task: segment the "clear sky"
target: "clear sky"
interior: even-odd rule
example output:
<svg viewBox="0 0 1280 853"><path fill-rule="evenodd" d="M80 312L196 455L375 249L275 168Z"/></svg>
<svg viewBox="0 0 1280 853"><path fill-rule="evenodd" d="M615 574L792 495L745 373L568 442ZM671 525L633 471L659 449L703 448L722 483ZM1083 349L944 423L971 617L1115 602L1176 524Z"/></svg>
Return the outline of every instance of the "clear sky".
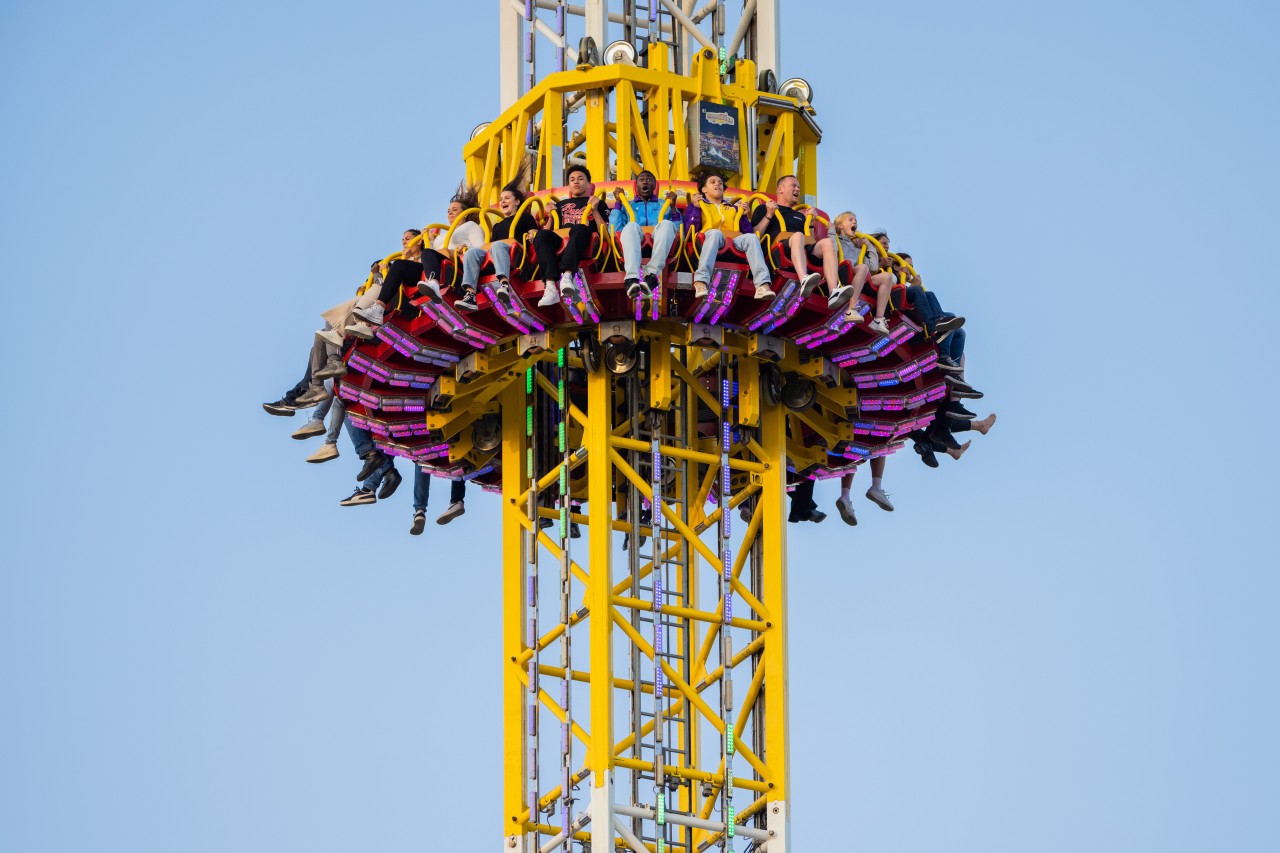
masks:
<svg viewBox="0 0 1280 853"><path fill-rule="evenodd" d="M0 277L11 304L0 580L0 850L16 853L495 850L500 816L498 517L493 499L470 500L466 517L413 539L407 486L384 506L339 508L353 485L353 453L320 467L302 463L310 447L287 436L301 421L268 417L259 407L296 381L320 310L349 295L373 259L395 249L401 229L438 219L461 170L461 143L497 110L496 4L49 2L0 5ZM962 461L929 471L910 453L890 461L891 515L858 497L859 528L832 519L791 535L791 672L794 839L797 850L1008 853L1259 853L1280 849L1277 648L1275 393L1267 320L1280 312L1268 263L1277 243L1277 8L1273 3L1025 2L835 4L785 0L782 75L809 78L824 132L819 202L888 229L949 307L969 317L969 375L1000 422Z"/></svg>

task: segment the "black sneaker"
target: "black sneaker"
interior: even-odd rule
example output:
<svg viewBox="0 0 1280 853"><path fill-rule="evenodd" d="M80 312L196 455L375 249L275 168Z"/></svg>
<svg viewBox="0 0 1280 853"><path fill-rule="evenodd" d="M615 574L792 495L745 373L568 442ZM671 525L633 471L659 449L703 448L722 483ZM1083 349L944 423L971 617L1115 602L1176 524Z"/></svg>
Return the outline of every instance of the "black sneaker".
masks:
<svg viewBox="0 0 1280 853"><path fill-rule="evenodd" d="M282 416L294 416L297 406L286 398L283 398L275 402L262 404L264 410L271 415Z"/></svg>
<svg viewBox="0 0 1280 853"><path fill-rule="evenodd" d="M947 373L958 374L963 373L963 368L949 356L939 356L937 360L937 365L940 370Z"/></svg>
<svg viewBox="0 0 1280 853"><path fill-rule="evenodd" d="M363 457L364 464L356 476L357 481L362 482L370 477L382 465L385 460L385 455L377 450L373 450Z"/></svg>
<svg viewBox="0 0 1280 853"><path fill-rule="evenodd" d="M962 399L979 399L983 398L984 394L965 384L963 388L957 387L951 387L950 394L953 398Z"/></svg>
<svg viewBox="0 0 1280 853"><path fill-rule="evenodd" d="M948 375L943 378L951 391L974 391L975 389L958 376Z"/></svg>
<svg viewBox="0 0 1280 853"><path fill-rule="evenodd" d="M821 523L827 517L826 513L816 509L810 511L808 518L805 520L815 523Z"/></svg>
<svg viewBox="0 0 1280 853"><path fill-rule="evenodd" d="M454 307L459 310L472 311L480 310L476 299L476 294L472 291L468 290L461 299L455 300Z"/></svg>
<svg viewBox="0 0 1280 853"><path fill-rule="evenodd" d="M652 298L653 294L657 292L660 288L660 283L658 278L655 274L649 273L644 276L644 285L643 289L645 298Z"/></svg>
<svg viewBox="0 0 1280 853"><path fill-rule="evenodd" d="M581 533L579 525L575 522L570 522L570 530L569 534L571 539L576 539L581 538Z"/></svg>
<svg viewBox="0 0 1280 853"><path fill-rule="evenodd" d="M553 519L546 517L540 517L539 520L538 525L540 529L546 529L552 526L554 523Z"/></svg>
<svg viewBox="0 0 1280 853"><path fill-rule="evenodd" d="M922 461L930 468L937 468L939 464L932 447L921 441L916 441L914 445L915 451L922 457Z"/></svg>
<svg viewBox="0 0 1280 853"><path fill-rule="evenodd" d="M967 419L976 418L976 413L969 410L957 401L952 400L945 404L946 413L947 417L954 419Z"/></svg>
<svg viewBox="0 0 1280 853"><path fill-rule="evenodd" d="M402 481L402 477L396 469L392 466L384 476L382 480L381 487L378 493L378 498L384 500L390 497L396 490Z"/></svg>
<svg viewBox="0 0 1280 853"><path fill-rule="evenodd" d="M412 525L409 531L411 535L420 535L424 532L426 520L425 509L419 509L414 512Z"/></svg>
<svg viewBox="0 0 1280 853"><path fill-rule="evenodd" d="M966 318L953 316L939 320L934 327L934 334L939 341L944 340L947 335L963 326Z"/></svg>
<svg viewBox="0 0 1280 853"><path fill-rule="evenodd" d="M629 299L641 298L641 283L636 279L627 279L624 283L626 290L626 294Z"/></svg>
<svg viewBox="0 0 1280 853"><path fill-rule="evenodd" d="M339 502L341 506L352 506L376 503L377 498L373 491L362 488L358 488L351 496Z"/></svg>

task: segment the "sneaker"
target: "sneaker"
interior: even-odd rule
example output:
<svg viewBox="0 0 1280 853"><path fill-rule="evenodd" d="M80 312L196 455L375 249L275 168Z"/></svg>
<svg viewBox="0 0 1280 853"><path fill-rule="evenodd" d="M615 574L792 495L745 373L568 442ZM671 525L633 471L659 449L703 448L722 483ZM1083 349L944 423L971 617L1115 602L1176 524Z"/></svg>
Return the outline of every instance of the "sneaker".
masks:
<svg viewBox="0 0 1280 853"><path fill-rule="evenodd" d="M420 294L426 297L436 304L441 304L443 301L443 295L438 281L434 276L418 283L417 288Z"/></svg>
<svg viewBox="0 0 1280 853"><path fill-rule="evenodd" d="M930 468L937 468L939 464L932 448L926 443L918 440L914 445L915 451L922 457L922 461Z"/></svg>
<svg viewBox="0 0 1280 853"><path fill-rule="evenodd" d="M827 516L825 512L816 509L811 510L806 520L815 523L821 523Z"/></svg>
<svg viewBox="0 0 1280 853"><path fill-rule="evenodd" d="M446 508L437 519L436 523L440 525L446 525L455 518L465 513L465 505L463 501L455 501Z"/></svg>
<svg viewBox="0 0 1280 853"><path fill-rule="evenodd" d="M963 390L952 388L950 393L953 398L964 399L982 399L984 395L983 392L971 389Z"/></svg>
<svg viewBox="0 0 1280 853"><path fill-rule="evenodd" d="M694 282L694 292L695 298L702 298L708 296L708 283L696 280Z"/></svg>
<svg viewBox="0 0 1280 853"><path fill-rule="evenodd" d="M361 322L347 326L345 330L346 334L365 340L373 340L375 337L375 330L367 323Z"/></svg>
<svg viewBox="0 0 1280 853"><path fill-rule="evenodd" d="M467 311L478 311L479 307L476 301L476 294L469 290L462 298L455 301L454 306L457 309Z"/></svg>
<svg viewBox="0 0 1280 853"><path fill-rule="evenodd" d="M570 522L570 528L569 535L571 539L577 539L581 538L581 533L579 525L575 522Z"/></svg>
<svg viewBox="0 0 1280 853"><path fill-rule="evenodd" d="M426 520L425 509L419 509L414 512L412 525L409 531L411 535L420 535L424 532Z"/></svg>
<svg viewBox="0 0 1280 853"><path fill-rule="evenodd" d="M624 283L626 287L626 294L629 299L635 299L642 296L642 292L641 285L639 281L635 279L627 279Z"/></svg>
<svg viewBox="0 0 1280 853"><path fill-rule="evenodd" d="M946 404L946 411L945 413L947 417L956 420L962 420L976 418L976 413L969 410L957 401L951 401Z"/></svg>
<svg viewBox="0 0 1280 853"><path fill-rule="evenodd" d="M340 501L340 505L345 506L352 506L376 503L377 498L371 489L357 488L350 497Z"/></svg>
<svg viewBox="0 0 1280 853"><path fill-rule="evenodd" d="M954 460L959 460L964 453L971 445L972 441L966 441L966 442L957 449L948 449L947 452Z"/></svg>
<svg viewBox="0 0 1280 853"><path fill-rule="evenodd" d="M771 288L769 283L765 283L756 286L754 298L758 300L774 297L777 294Z"/></svg>
<svg viewBox="0 0 1280 853"><path fill-rule="evenodd" d="M851 304L846 309L844 313L844 319L855 324L864 322L865 319L862 314L857 311L857 304Z"/></svg>
<svg viewBox="0 0 1280 853"><path fill-rule="evenodd" d="M347 373L347 368L343 359L339 356L335 355L330 357L324 366L313 374L313 378L321 380L343 376Z"/></svg>
<svg viewBox="0 0 1280 853"><path fill-rule="evenodd" d="M652 273L646 273L642 283L642 291L645 299L652 299L654 294L658 292L661 286L658 276Z"/></svg>
<svg viewBox="0 0 1280 853"><path fill-rule="evenodd" d="M739 507L739 517L746 523L750 523L752 516L752 512L748 503L744 501Z"/></svg>
<svg viewBox="0 0 1280 853"><path fill-rule="evenodd" d="M382 304L378 302L374 302L369 306L365 308L358 308L353 311L353 315L361 319L366 321L371 325L380 325L384 322L385 310Z"/></svg>
<svg viewBox="0 0 1280 853"><path fill-rule="evenodd" d="M935 450L953 450L959 448L959 443L949 429L943 426L931 427L926 433L926 435L933 445ZM935 425L943 423L935 421Z"/></svg>
<svg viewBox="0 0 1280 853"><path fill-rule="evenodd" d="M340 456L336 443L332 443L324 442L319 449L306 458L306 461L310 463L322 463Z"/></svg>
<svg viewBox="0 0 1280 853"><path fill-rule="evenodd" d="M292 417L297 407L295 403L292 403L283 398L272 403L262 403L263 410L269 414L277 416L285 416Z"/></svg>
<svg viewBox="0 0 1280 853"><path fill-rule="evenodd" d="M576 301L578 294L578 290L572 274L566 272L562 274L559 287L561 299L568 302Z"/></svg>
<svg viewBox="0 0 1280 853"><path fill-rule="evenodd" d="M965 318L953 316L939 320L934 327L934 334L940 342L945 336L962 327L965 322Z"/></svg>
<svg viewBox="0 0 1280 853"><path fill-rule="evenodd" d="M849 302L853 295L853 288L850 286L842 286L831 292L828 298L828 309L833 311L839 309ZM855 315L858 312L854 311Z"/></svg>
<svg viewBox="0 0 1280 853"><path fill-rule="evenodd" d="M893 512L894 508L885 492L879 488L871 487L864 495L883 510Z"/></svg>
<svg viewBox="0 0 1280 853"><path fill-rule="evenodd" d="M801 281L801 299L807 299L822 281L822 275L816 272L809 272Z"/></svg>
<svg viewBox="0 0 1280 853"><path fill-rule="evenodd" d="M940 356L937 360L937 366L942 372L958 374L963 372L963 368L949 356Z"/></svg>
<svg viewBox="0 0 1280 853"><path fill-rule="evenodd" d="M886 335L890 333L886 318L875 318L870 322L868 327L870 330L882 335Z"/></svg>
<svg viewBox="0 0 1280 853"><path fill-rule="evenodd" d="M943 380L948 384L950 393L954 397L964 399L981 399L984 395L959 378L953 375L946 375Z"/></svg>
<svg viewBox="0 0 1280 853"><path fill-rule="evenodd" d="M561 299L557 287L554 282L545 282L544 292L538 303L538 307L546 307L553 306L561 302Z"/></svg>
<svg viewBox="0 0 1280 853"><path fill-rule="evenodd" d="M538 525L540 529L546 529L551 527L554 523L552 519L544 516L539 518Z"/></svg>
<svg viewBox="0 0 1280 853"><path fill-rule="evenodd" d="M329 392L321 385L313 385L295 400L295 404L298 409L309 408L318 404L328 398Z"/></svg>
<svg viewBox="0 0 1280 853"><path fill-rule="evenodd" d="M308 420L307 422L292 433L291 437L295 439L302 440L317 435L323 434L326 430L325 423L321 420Z"/></svg>
<svg viewBox="0 0 1280 853"><path fill-rule="evenodd" d="M511 291L508 280L504 278L500 278L495 288L495 294L498 299L509 307L514 307Z"/></svg>
<svg viewBox="0 0 1280 853"><path fill-rule="evenodd" d="M386 457L381 451L375 450L363 457L364 464L356 476L357 481L363 481L367 479L384 464Z"/></svg>
<svg viewBox="0 0 1280 853"><path fill-rule="evenodd" d="M381 487L378 493L378 498L384 500L392 496L402 481L402 477L394 467L391 467L384 476L381 483Z"/></svg>
<svg viewBox="0 0 1280 853"><path fill-rule="evenodd" d="M838 511L843 521L850 526L857 526L857 521L855 512L850 499L846 497L842 497L837 500L836 505Z"/></svg>
<svg viewBox="0 0 1280 853"><path fill-rule="evenodd" d="M315 336L319 339L337 347L342 347L344 343L344 338L334 329L327 328L315 332Z"/></svg>

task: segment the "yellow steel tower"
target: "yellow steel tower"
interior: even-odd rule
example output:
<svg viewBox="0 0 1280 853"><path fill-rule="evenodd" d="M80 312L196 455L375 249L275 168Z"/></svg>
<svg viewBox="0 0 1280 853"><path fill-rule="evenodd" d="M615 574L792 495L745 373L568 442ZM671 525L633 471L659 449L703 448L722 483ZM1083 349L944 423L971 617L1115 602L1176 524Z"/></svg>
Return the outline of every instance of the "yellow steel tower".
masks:
<svg viewBox="0 0 1280 853"><path fill-rule="evenodd" d="M787 584L784 505L787 465L826 463L826 450L788 441L802 426L837 441L857 393L816 381L817 406L792 412L767 387L782 372L818 378L826 362L802 356L793 341L730 326L657 315L555 326L470 356L460 365L452 399L427 416L427 424L451 433L473 419L500 416L503 504L504 748L503 850L522 852L565 850L789 852ZM468 179L482 187L482 204L494 203L500 187L529 161L534 191L560 186L568 163L583 162L599 181L627 180L646 167L663 182L687 180L699 154L691 144L691 117L702 102L730 107L739 119L735 164L724 170L739 195L796 173L807 196L815 195L818 130L803 80L777 85L777 0L749 0L733 12L713 0L700 8L675 0L592 2L577 7L553 0L502 0L503 113L475 131L464 151ZM569 30L579 16L584 35L575 45Z"/></svg>

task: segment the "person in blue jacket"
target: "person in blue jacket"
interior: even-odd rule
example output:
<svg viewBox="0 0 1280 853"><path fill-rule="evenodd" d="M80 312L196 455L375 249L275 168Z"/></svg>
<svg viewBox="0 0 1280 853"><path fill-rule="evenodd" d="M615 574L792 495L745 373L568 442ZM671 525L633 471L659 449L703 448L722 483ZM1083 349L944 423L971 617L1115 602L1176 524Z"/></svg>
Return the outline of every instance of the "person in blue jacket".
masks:
<svg viewBox="0 0 1280 853"><path fill-rule="evenodd" d="M675 202L675 192L668 192L663 199L656 195L657 179L651 171L643 170L635 178L631 207L635 214L633 222L622 200L618 200L610 214L610 225L620 238L623 253L625 289L629 298L649 298L658 287L672 247L679 235L681 216ZM653 246L649 263L644 266L641 279L643 227L652 227ZM667 207L665 216L662 211L665 203Z"/></svg>

